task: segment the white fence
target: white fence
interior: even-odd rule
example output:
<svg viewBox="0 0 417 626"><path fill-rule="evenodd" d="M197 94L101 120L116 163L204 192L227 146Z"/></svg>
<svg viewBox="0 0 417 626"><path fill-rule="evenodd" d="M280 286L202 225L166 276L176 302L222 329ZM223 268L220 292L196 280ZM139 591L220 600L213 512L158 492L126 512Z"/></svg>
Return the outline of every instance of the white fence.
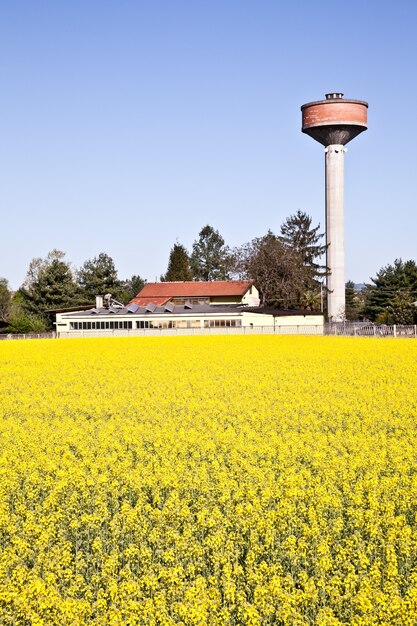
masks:
<svg viewBox="0 0 417 626"><path fill-rule="evenodd" d="M56 338L57 336L55 332L46 332L44 333L36 333L14 334L0 334L0 340L6 340L27 339L47 339Z"/></svg>
<svg viewBox="0 0 417 626"><path fill-rule="evenodd" d="M417 338L417 325L379 325L363 322L339 322L337 323L329 323L325 324L325 329L324 334L328 335L351 336L380 337L404 337Z"/></svg>
<svg viewBox="0 0 417 626"><path fill-rule="evenodd" d="M62 332L58 333L60 338L80 337L131 336L149 337L150 336L179 336L202 335L235 335L284 334L323 335L323 325L311 325L307 326L299 325L291 326L264 326L230 327L194 328L183 329L179 328L167 329L136 329L94 330Z"/></svg>
<svg viewBox="0 0 417 626"><path fill-rule="evenodd" d="M96 330L61 332L57 335L55 332L26 334L0 334L0 340L31 339L70 338L95 337L115 337L138 336L142 337L159 336L215 335L314 335L372 337L381 338L385 337L402 338L417 338L417 325L377 325L361 322L339 322L337 323L327 323L323 326L319 325L259 326L239 327L227 327L184 329L156 329Z"/></svg>

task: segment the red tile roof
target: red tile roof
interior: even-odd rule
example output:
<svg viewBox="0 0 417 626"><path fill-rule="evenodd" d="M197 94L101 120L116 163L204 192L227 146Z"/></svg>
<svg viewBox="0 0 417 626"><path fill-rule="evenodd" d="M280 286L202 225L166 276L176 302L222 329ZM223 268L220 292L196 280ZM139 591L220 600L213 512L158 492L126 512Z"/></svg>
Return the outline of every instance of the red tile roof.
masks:
<svg viewBox="0 0 417 626"><path fill-rule="evenodd" d="M229 297L243 296L254 283L250 280L244 280L242 281L185 281L171 282L147 283L135 298L130 302L140 305L145 305L151 302L162 305L175 297L183 298L192 297Z"/></svg>

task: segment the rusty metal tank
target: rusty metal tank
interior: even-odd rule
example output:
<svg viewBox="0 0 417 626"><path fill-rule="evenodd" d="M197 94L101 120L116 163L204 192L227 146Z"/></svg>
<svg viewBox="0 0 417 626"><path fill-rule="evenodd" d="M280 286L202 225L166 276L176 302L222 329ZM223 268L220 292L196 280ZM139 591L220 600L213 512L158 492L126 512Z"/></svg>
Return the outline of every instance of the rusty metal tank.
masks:
<svg viewBox="0 0 417 626"><path fill-rule="evenodd" d="M364 101L347 99L344 99L342 93L329 93L325 95L325 100L317 101L308 103L301 106L302 116L302 131L325 146L334 145L345 145L359 134L367 129L367 117L368 103Z"/></svg>

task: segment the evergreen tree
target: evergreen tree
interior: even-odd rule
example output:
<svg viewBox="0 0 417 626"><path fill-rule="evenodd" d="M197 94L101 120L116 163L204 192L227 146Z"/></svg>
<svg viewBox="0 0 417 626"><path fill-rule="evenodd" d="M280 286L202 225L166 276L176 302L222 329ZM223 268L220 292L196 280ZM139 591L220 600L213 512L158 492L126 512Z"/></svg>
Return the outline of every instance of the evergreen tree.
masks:
<svg viewBox="0 0 417 626"><path fill-rule="evenodd" d="M121 293L122 289L122 285L118 278L118 274L113 259L105 253L100 253L98 256L86 261L78 271L78 282L82 296L86 302L94 302L96 296L109 293L117 300Z"/></svg>
<svg viewBox="0 0 417 626"><path fill-rule="evenodd" d="M36 258L31 261L25 282L19 291L21 296L22 308L24 312L44 319L51 327L51 321L45 313L49 310L76 305L76 286L70 264L64 260L65 254L58 250L51 250L46 259Z"/></svg>
<svg viewBox="0 0 417 626"><path fill-rule="evenodd" d="M165 275L161 276L161 281L165 282L176 281L191 281L193 277L190 266L190 259L187 251L184 246L178 243L175 243L170 253L167 271Z"/></svg>
<svg viewBox="0 0 417 626"><path fill-rule="evenodd" d="M304 212L298 210L296 214L289 216L281 226L281 234L279 238L284 245L290 248L299 255L302 264L305 270L305 286L307 290L317 290L317 279L326 276L326 267L318 262L324 254L326 250L326 245L320 242L324 238L324 233L319 233L320 225L312 227L312 218Z"/></svg>
<svg viewBox="0 0 417 626"><path fill-rule="evenodd" d="M230 266L230 252L219 232L208 225L207 225L200 230L199 239L194 242L191 257L191 267L194 279L206 281L224 280L228 278Z"/></svg>
<svg viewBox="0 0 417 626"><path fill-rule="evenodd" d="M346 320L351 321L358 320L362 318L363 310L363 298L360 293L355 287L354 281L348 281L345 286L345 314Z"/></svg>
<svg viewBox="0 0 417 626"><path fill-rule="evenodd" d="M390 323L402 325L407 325L414 324L417 319L417 308L414 303L412 294L410 290L399 290L395 295L390 306L390 313L392 318Z"/></svg>
<svg viewBox="0 0 417 626"><path fill-rule="evenodd" d="M375 278L371 278L372 284L367 284L366 289L365 314L371 321L392 319L392 311L395 306L395 300L398 296L400 301L404 299L404 294L409 294L411 303L417 301L417 266L415 261L409 260L404 262L400 259L396 259L392 265L387 265L379 270ZM395 323L387 321L384 323Z"/></svg>

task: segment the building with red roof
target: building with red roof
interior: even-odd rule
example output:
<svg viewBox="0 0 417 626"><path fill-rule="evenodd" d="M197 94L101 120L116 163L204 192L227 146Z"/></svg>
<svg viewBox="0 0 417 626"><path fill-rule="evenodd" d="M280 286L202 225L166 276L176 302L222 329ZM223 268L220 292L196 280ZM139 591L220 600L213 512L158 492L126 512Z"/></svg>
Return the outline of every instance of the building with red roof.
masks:
<svg viewBox="0 0 417 626"><path fill-rule="evenodd" d="M187 303L194 304L206 304L215 305L236 304L254 306L259 306L259 294L252 280L242 280L238 281L186 281L147 283L137 296L130 301L129 305L134 304L141 306L146 306L151 303L162 306L169 302L178 305Z"/></svg>
<svg viewBox="0 0 417 626"><path fill-rule="evenodd" d="M137 335L161 333L172 334L204 334L214 332L224 333L255 332L270 333L287 332L323 334L323 315L309 311L289 311L259 308L259 293L251 280L244 281L186 282L164 282L147 284L138 295L125 306L113 300L110 296L96 296L96 306L87 310L56 312L56 332L59 337L122 335Z"/></svg>

